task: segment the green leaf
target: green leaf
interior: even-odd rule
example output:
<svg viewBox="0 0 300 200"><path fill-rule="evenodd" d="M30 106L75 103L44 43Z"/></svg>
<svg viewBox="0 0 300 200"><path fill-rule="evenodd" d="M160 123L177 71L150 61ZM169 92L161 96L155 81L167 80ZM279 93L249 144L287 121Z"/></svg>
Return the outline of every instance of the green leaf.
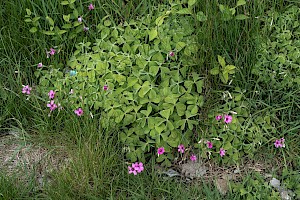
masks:
<svg viewBox="0 0 300 200"><path fill-rule="evenodd" d="M148 120L148 126L150 129L154 129L156 122L154 117L149 117Z"/></svg>
<svg viewBox="0 0 300 200"><path fill-rule="evenodd" d="M196 18L198 21L202 22L207 21L207 16L201 11L197 13Z"/></svg>
<svg viewBox="0 0 300 200"><path fill-rule="evenodd" d="M211 68L210 72L212 75L216 75L219 74L219 67L216 67L212 69Z"/></svg>
<svg viewBox="0 0 300 200"><path fill-rule="evenodd" d="M157 37L158 33L156 29L153 29L149 31L149 41L151 41Z"/></svg>
<svg viewBox="0 0 300 200"><path fill-rule="evenodd" d="M166 126L163 124L159 125L161 126L155 126L155 130L160 134L166 129Z"/></svg>
<svg viewBox="0 0 300 200"><path fill-rule="evenodd" d="M125 126L131 124L134 120L134 116L130 114L126 114L123 120L124 127Z"/></svg>
<svg viewBox="0 0 300 200"><path fill-rule="evenodd" d="M29 30L32 34L33 33L37 32L38 29L35 27L33 27Z"/></svg>
<svg viewBox="0 0 300 200"><path fill-rule="evenodd" d="M171 121L167 121L166 123L169 130L172 130L170 131L174 130L175 127L174 126L172 122Z"/></svg>
<svg viewBox="0 0 300 200"><path fill-rule="evenodd" d="M171 166L172 164L170 160L169 159L165 159L163 163L162 162L162 166L167 167L167 168Z"/></svg>
<svg viewBox="0 0 300 200"><path fill-rule="evenodd" d="M58 30L57 33L59 35L61 35L67 32L66 30Z"/></svg>
<svg viewBox="0 0 300 200"><path fill-rule="evenodd" d="M151 88L150 86L150 82L149 81L145 81L147 82L144 82L141 88L141 90L140 88L138 95L139 93L139 97L143 98Z"/></svg>
<svg viewBox="0 0 300 200"><path fill-rule="evenodd" d="M190 8L184 8L176 12L178 14L192 14L192 12Z"/></svg>
<svg viewBox="0 0 300 200"><path fill-rule="evenodd" d="M124 113L120 110L116 110L115 115L116 116L115 121L116 123L120 123L122 120L124 116Z"/></svg>
<svg viewBox="0 0 300 200"><path fill-rule="evenodd" d="M149 66L149 72L152 76L156 76L159 70L159 66Z"/></svg>
<svg viewBox="0 0 300 200"><path fill-rule="evenodd" d="M218 61L220 65L224 68L226 65L226 64L225 60L222 56L218 55Z"/></svg>
<svg viewBox="0 0 300 200"><path fill-rule="evenodd" d="M188 7L192 7L197 1L198 0L188 0Z"/></svg>
<svg viewBox="0 0 300 200"><path fill-rule="evenodd" d="M32 22L36 22L41 18L39 17L34 17L32 20Z"/></svg>
<svg viewBox="0 0 300 200"><path fill-rule="evenodd" d="M47 15L46 20L49 22L50 26L54 26L54 22L52 18L48 16Z"/></svg>
<svg viewBox="0 0 300 200"><path fill-rule="evenodd" d="M70 14L66 15L63 15L63 19L67 22L69 22L70 18Z"/></svg>
<svg viewBox="0 0 300 200"><path fill-rule="evenodd" d="M162 25L162 24L164 20L165 16L160 16L155 20L155 24L158 26Z"/></svg>
<svg viewBox="0 0 300 200"><path fill-rule="evenodd" d="M186 45L186 43L182 42L178 42L176 45L176 51L178 52L183 49Z"/></svg>
<svg viewBox="0 0 300 200"><path fill-rule="evenodd" d="M227 72L225 70L223 73L223 78L224 76L225 83L227 83L229 79L229 76Z"/></svg>
<svg viewBox="0 0 300 200"><path fill-rule="evenodd" d="M67 1L63 1L62 0L61 5L68 5L70 3Z"/></svg>
<svg viewBox="0 0 300 200"><path fill-rule="evenodd" d="M246 3L246 1L244 0L238 0L236 6L239 6L247 4Z"/></svg>
<svg viewBox="0 0 300 200"><path fill-rule="evenodd" d="M147 110L141 110L140 112L146 116L147 118L149 116L152 111L152 106L149 104L148 103Z"/></svg>
<svg viewBox="0 0 300 200"><path fill-rule="evenodd" d="M159 52L158 52L152 56L152 61L156 61L161 63L164 62L164 56Z"/></svg>
<svg viewBox="0 0 300 200"><path fill-rule="evenodd" d="M191 92L194 82L192 81L186 80L188 81L184 81L184 85L188 92Z"/></svg>
<svg viewBox="0 0 300 200"><path fill-rule="evenodd" d="M153 90L150 90L149 94L149 98L152 102L157 103L159 103L161 101L161 97L156 95L158 94L154 91L156 90L151 89Z"/></svg>
<svg viewBox="0 0 300 200"><path fill-rule="evenodd" d="M29 18L26 18L24 21L28 23L33 21Z"/></svg>
<svg viewBox="0 0 300 200"><path fill-rule="evenodd" d="M68 29L72 28L72 24L64 24L62 27L62 28L67 29Z"/></svg>
<svg viewBox="0 0 300 200"><path fill-rule="evenodd" d="M156 158L156 162L160 163L160 162L164 161L166 157L164 156L166 155L160 155Z"/></svg>
<svg viewBox="0 0 300 200"><path fill-rule="evenodd" d="M231 143L229 142L227 142L224 146L225 151L226 150L230 150L232 147Z"/></svg>
<svg viewBox="0 0 300 200"><path fill-rule="evenodd" d="M244 20L250 18L248 16L241 14L239 14L235 16L235 19L238 20Z"/></svg>
<svg viewBox="0 0 300 200"><path fill-rule="evenodd" d="M29 17L32 13L30 9L26 8L26 12L28 16L29 14Z"/></svg>
<svg viewBox="0 0 300 200"><path fill-rule="evenodd" d="M111 25L111 21L109 20L105 20L104 22L104 26L106 26L107 27Z"/></svg>
<svg viewBox="0 0 300 200"><path fill-rule="evenodd" d="M196 126L197 122L194 120L187 120L189 130L193 130L195 124Z"/></svg>
<svg viewBox="0 0 300 200"><path fill-rule="evenodd" d="M135 77L128 77L127 79L127 83L128 85L126 86L131 87L134 85L138 82L138 79Z"/></svg>
<svg viewBox="0 0 300 200"><path fill-rule="evenodd" d="M204 81L202 80L200 80L196 82L197 91L198 93L202 93L202 89L204 84Z"/></svg>
<svg viewBox="0 0 300 200"><path fill-rule="evenodd" d="M227 65L224 70L224 71L228 71L228 72L235 69L236 67L233 65Z"/></svg>
<svg viewBox="0 0 300 200"><path fill-rule="evenodd" d="M169 119L170 113L170 109L166 109L168 110L164 110L160 111L160 115L165 118L168 119Z"/></svg>
<svg viewBox="0 0 300 200"><path fill-rule="evenodd" d="M78 10L76 9L73 10L73 15L76 20L79 16Z"/></svg>
<svg viewBox="0 0 300 200"><path fill-rule="evenodd" d="M184 115L186 110L186 106L182 103L178 103L175 105L177 112L178 116L183 116Z"/></svg>

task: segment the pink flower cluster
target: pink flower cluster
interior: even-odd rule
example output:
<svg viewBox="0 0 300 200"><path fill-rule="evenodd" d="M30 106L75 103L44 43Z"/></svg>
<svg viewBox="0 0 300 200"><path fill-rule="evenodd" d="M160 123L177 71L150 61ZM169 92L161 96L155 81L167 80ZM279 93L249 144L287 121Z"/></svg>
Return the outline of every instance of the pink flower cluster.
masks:
<svg viewBox="0 0 300 200"><path fill-rule="evenodd" d="M279 148L285 147L285 143L284 145L285 139L283 138L279 139L276 139L275 143L274 144L276 148L281 147Z"/></svg>
<svg viewBox="0 0 300 200"><path fill-rule="evenodd" d="M184 145L183 144L179 144L181 145L178 145L178 152L183 153L184 153L185 149ZM157 155L162 155L165 151L164 147L159 147L157 153L159 154ZM193 153L190 157L191 162L192 161L196 161L197 159L196 155L194 154Z"/></svg>
<svg viewBox="0 0 300 200"><path fill-rule="evenodd" d="M232 122L232 116L226 114L227 115L224 115L224 121L227 125L228 124ZM218 115L214 118L218 121L221 120L223 117L222 115Z"/></svg>
<svg viewBox="0 0 300 200"><path fill-rule="evenodd" d="M48 105L46 106L50 108L50 112L51 111L55 110L58 106L55 104L54 100L51 100L50 103L46 104ZM56 93L54 92L56 91L50 90L48 93L48 94L49 99L54 99Z"/></svg>
<svg viewBox="0 0 300 200"><path fill-rule="evenodd" d="M131 174L137 175L137 174L142 172L144 169L143 163L141 162L135 162L134 164L133 162L131 166L128 166L128 173Z"/></svg>
<svg viewBox="0 0 300 200"><path fill-rule="evenodd" d="M29 85L25 85L27 86L23 86L22 91L23 94L25 94L29 95L32 89Z"/></svg>

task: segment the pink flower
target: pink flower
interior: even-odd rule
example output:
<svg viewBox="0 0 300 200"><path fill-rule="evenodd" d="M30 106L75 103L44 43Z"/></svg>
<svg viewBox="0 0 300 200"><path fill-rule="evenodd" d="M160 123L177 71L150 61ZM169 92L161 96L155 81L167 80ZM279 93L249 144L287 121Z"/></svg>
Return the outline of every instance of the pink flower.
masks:
<svg viewBox="0 0 300 200"><path fill-rule="evenodd" d="M183 144L180 144L178 147L178 152L183 153L184 153L184 151L185 149Z"/></svg>
<svg viewBox="0 0 300 200"><path fill-rule="evenodd" d="M42 63L38 63L37 67L40 68L44 67L43 66L43 64Z"/></svg>
<svg viewBox="0 0 300 200"><path fill-rule="evenodd" d="M49 53L50 55L54 55L56 52L56 50L52 48L50 48L50 52Z"/></svg>
<svg viewBox="0 0 300 200"><path fill-rule="evenodd" d="M132 174L137 175L137 171L132 167L128 166L128 172L129 174L134 173Z"/></svg>
<svg viewBox="0 0 300 200"><path fill-rule="evenodd" d="M142 172L144 169L143 163L141 162L134 162L136 163L132 163L132 166L128 166L128 172L129 174L133 173L134 175L138 175L137 174Z"/></svg>
<svg viewBox="0 0 300 200"><path fill-rule="evenodd" d="M51 100L49 104L47 104L47 107L51 108L50 109L50 111L52 111L56 109L57 107L57 106L54 102L54 100Z"/></svg>
<svg viewBox="0 0 300 200"><path fill-rule="evenodd" d="M80 17L82 16L78 17L78 22L81 23L82 21L82 17Z"/></svg>
<svg viewBox="0 0 300 200"><path fill-rule="evenodd" d="M222 115L217 115L216 118L217 122L218 121L222 119Z"/></svg>
<svg viewBox="0 0 300 200"><path fill-rule="evenodd" d="M207 142L207 146L210 150L213 146L212 142L208 141Z"/></svg>
<svg viewBox="0 0 300 200"><path fill-rule="evenodd" d="M28 86L30 85L25 85L27 86L23 86L22 91L22 93L29 95L32 89L32 88Z"/></svg>
<svg viewBox="0 0 300 200"><path fill-rule="evenodd" d="M143 163L141 162L137 163L139 162L134 163L132 164L132 168L139 173L140 173L144 170Z"/></svg>
<svg viewBox="0 0 300 200"><path fill-rule="evenodd" d="M90 4L88 7L89 10L94 10L94 8L93 4Z"/></svg>
<svg viewBox="0 0 300 200"><path fill-rule="evenodd" d="M165 151L164 147L160 147L159 149L158 147L158 155L162 155Z"/></svg>
<svg viewBox="0 0 300 200"><path fill-rule="evenodd" d="M55 91L51 90L50 90L48 94L48 95L50 99L54 99L55 95Z"/></svg>
<svg viewBox="0 0 300 200"><path fill-rule="evenodd" d="M224 122L227 124L232 122L232 116L228 115L225 115L224 118Z"/></svg>
<svg viewBox="0 0 300 200"><path fill-rule="evenodd" d="M286 140L283 138L279 139L277 141L277 138L274 144L276 148L281 147L279 148L285 147L284 141Z"/></svg>
<svg viewBox="0 0 300 200"><path fill-rule="evenodd" d="M79 116L83 115L83 111L82 108L78 108L78 109L74 111L77 116Z"/></svg>
<svg viewBox="0 0 300 200"><path fill-rule="evenodd" d="M169 51L169 56L172 57L176 54L172 51L170 53Z"/></svg>
<svg viewBox="0 0 300 200"><path fill-rule="evenodd" d="M69 93L69 94L73 94L74 92L74 90L72 88Z"/></svg>
<svg viewBox="0 0 300 200"><path fill-rule="evenodd" d="M104 91L107 91L108 90L108 86L106 85L104 85L103 88Z"/></svg>
<svg viewBox="0 0 300 200"><path fill-rule="evenodd" d="M190 160L194 162L197 160L197 159L196 155L193 154L190 156Z"/></svg>
<svg viewBox="0 0 300 200"><path fill-rule="evenodd" d="M221 157L223 157L225 155L226 151L222 148L220 148L220 152L219 152Z"/></svg>

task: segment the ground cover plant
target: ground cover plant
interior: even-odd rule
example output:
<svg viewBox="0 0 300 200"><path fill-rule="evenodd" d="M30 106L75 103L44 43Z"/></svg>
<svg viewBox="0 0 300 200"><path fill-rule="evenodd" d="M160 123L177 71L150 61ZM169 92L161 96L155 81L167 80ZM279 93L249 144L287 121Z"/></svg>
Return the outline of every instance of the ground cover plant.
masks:
<svg viewBox="0 0 300 200"><path fill-rule="evenodd" d="M8 186L0 189L0 196L5 199L18 198L91 199L97 198L124 199L185 199L189 198L228 199L279 199L282 193L268 183L268 175L281 180L283 187L290 190L289 195L299 199L299 121L297 96L299 92L297 46L299 5L295 2L273 1L212 1L180 0L168 1L79 1L35 2L29 1L15 3L8 1L3 3L2 24L9 14L13 16L1 31L1 107L0 120L1 134L15 133L26 144L40 144L51 153L62 146L65 152L61 154L67 157L59 170L41 173L38 163L34 163L33 172L28 174L28 184L20 185L18 177L8 177L1 173L1 183ZM190 176L197 177L198 171L185 171L190 166L202 166L207 175L189 182ZM179 179L163 177L167 169L182 169ZM246 163L263 161L259 168L255 165L247 167ZM11 159L20 153L20 149L16 149ZM233 167L238 174L229 173Z"/></svg>

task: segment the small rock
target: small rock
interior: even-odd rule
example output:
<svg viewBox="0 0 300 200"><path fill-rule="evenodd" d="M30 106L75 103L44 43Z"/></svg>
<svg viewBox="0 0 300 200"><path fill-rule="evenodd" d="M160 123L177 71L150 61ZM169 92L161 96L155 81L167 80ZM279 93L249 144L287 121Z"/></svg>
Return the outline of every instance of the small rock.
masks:
<svg viewBox="0 0 300 200"><path fill-rule="evenodd" d="M291 200L292 199L289 195L288 191L285 190L281 192L280 195L282 200Z"/></svg>
<svg viewBox="0 0 300 200"><path fill-rule="evenodd" d="M274 178L273 177L270 181L271 186L272 186L279 190L280 188L280 181L278 179Z"/></svg>
<svg viewBox="0 0 300 200"><path fill-rule="evenodd" d="M219 191L222 195L226 195L227 191L228 193L228 189L229 189L227 180L223 179L217 179L216 184L216 186Z"/></svg>
<svg viewBox="0 0 300 200"><path fill-rule="evenodd" d="M180 174L176 171L172 169L170 169L161 173L168 175L169 177L180 176Z"/></svg>

